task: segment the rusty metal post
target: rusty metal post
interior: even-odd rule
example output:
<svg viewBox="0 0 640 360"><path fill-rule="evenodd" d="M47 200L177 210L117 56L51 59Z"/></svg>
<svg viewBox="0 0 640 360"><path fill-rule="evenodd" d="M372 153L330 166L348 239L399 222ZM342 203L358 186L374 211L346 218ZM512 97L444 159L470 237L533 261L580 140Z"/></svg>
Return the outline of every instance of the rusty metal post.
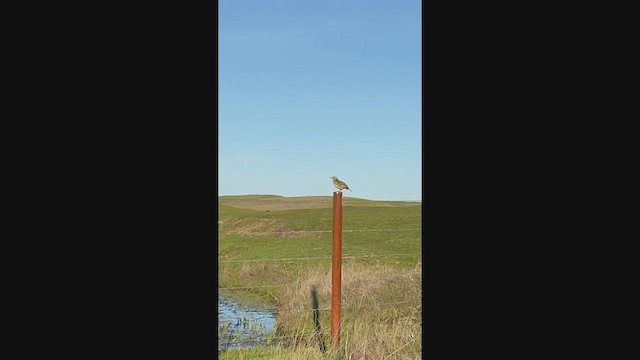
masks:
<svg viewBox="0 0 640 360"><path fill-rule="evenodd" d="M333 239L332 262L332 301L331 328L332 348L336 350L340 342L340 331L341 291L341 276L342 254L342 192L337 191L333 193Z"/></svg>

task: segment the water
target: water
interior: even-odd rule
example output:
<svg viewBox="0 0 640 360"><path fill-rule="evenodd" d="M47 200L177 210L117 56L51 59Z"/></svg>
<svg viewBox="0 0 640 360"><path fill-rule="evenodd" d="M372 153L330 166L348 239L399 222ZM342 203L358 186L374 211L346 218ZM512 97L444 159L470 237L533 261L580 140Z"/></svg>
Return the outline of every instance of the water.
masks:
<svg viewBox="0 0 640 360"><path fill-rule="evenodd" d="M250 305L239 301L229 294L220 293L218 299L218 349L221 350L254 347L265 344L269 334L273 335L275 330L275 309L266 306Z"/></svg>

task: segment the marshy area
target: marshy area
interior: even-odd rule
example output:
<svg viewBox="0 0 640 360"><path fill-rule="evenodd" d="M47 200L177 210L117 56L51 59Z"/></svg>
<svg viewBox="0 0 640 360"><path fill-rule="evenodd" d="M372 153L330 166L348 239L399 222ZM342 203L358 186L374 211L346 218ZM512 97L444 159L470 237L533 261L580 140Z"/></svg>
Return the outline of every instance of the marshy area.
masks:
<svg viewBox="0 0 640 360"><path fill-rule="evenodd" d="M275 336L275 320L276 316L274 308L268 304L255 304L244 302L238 298L226 293L220 293L218 296L218 350L224 350L255 347L264 344L270 345Z"/></svg>

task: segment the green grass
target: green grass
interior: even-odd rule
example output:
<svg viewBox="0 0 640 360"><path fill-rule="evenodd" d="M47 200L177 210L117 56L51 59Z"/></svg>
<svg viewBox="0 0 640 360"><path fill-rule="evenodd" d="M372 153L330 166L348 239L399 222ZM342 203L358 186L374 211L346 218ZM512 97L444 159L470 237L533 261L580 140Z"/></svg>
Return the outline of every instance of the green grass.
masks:
<svg viewBox="0 0 640 360"><path fill-rule="evenodd" d="M273 196L232 197L221 197L219 207L219 287L261 286L237 291L242 296L272 303L278 308L277 329L278 335L296 338L295 346L285 349L259 349L226 351L223 358L256 358L310 359L317 358L306 353L314 348L310 292L312 287L316 286L321 309L331 308L332 207L319 207L326 202L331 206L331 197L286 198ZM421 205L414 203L372 201L344 197L343 215L342 324L342 347L337 350L341 357L356 359L377 358L413 359L419 357L421 333L421 282L422 278L421 255ZM323 310L320 314L320 321L326 345L329 345L330 311ZM239 261L237 260L290 259L274 261ZM303 261L298 258L323 258ZM265 211L264 206L274 209L287 209ZM389 256L371 256L381 254L393 254ZM264 286L282 284L287 286ZM310 208L290 208L305 206Z"/></svg>

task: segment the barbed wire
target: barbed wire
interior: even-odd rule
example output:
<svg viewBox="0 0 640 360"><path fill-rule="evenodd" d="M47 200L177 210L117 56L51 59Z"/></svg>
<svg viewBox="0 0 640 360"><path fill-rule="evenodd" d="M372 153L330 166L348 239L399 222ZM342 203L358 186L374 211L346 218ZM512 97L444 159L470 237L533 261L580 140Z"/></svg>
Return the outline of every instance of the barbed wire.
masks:
<svg viewBox="0 0 640 360"><path fill-rule="evenodd" d="M331 308L305 309L272 309L266 308L259 312L274 312L278 314L299 313L304 312L323 311L331 311ZM410 300L379 304L373 304L378 307L382 307L401 304L414 303L422 299L414 299ZM360 304L341 306L341 309L347 310L354 309L360 309L367 304L360 303ZM249 312L256 312L255 308L240 306L234 306L234 310L239 311L251 310ZM422 306L421 302L418 306Z"/></svg>
<svg viewBox="0 0 640 360"><path fill-rule="evenodd" d="M228 287L218 288L218 290L227 290L236 289L255 288L275 287L291 286L290 285L292 284L272 284L268 285L262 285L246 286L232 287Z"/></svg>
<svg viewBox="0 0 640 360"><path fill-rule="evenodd" d="M222 344L226 343L229 344L233 344L238 342L261 341L271 340L275 342L282 339L292 339L290 338L299 339L309 339L312 337L317 337L318 335L311 333L307 333L292 335L276 335L265 333L259 338L243 338L235 340L222 342L218 342L218 344ZM322 335L323 337L331 335L325 334L327 335ZM225 340L226 336L221 339Z"/></svg>
<svg viewBox="0 0 640 360"><path fill-rule="evenodd" d="M310 341L317 341L319 336L323 339L330 339L332 335L328 334L316 334L310 333L291 335L272 335L265 333L262 337L258 338L239 338L235 340L228 341L218 342L218 345L223 344L234 344L257 341L258 342L265 342L269 340L272 342L277 342L283 339L294 339ZM226 340L226 336L220 339ZM420 351L415 351L411 353L417 353Z"/></svg>
<svg viewBox="0 0 640 360"><path fill-rule="evenodd" d="M319 337L324 340L332 338L329 333L320 334L316 333L306 333L291 335L275 335L267 333L263 333L262 337L256 338L255 337L249 338L239 338L235 340L218 342L218 345L225 344L238 344L250 342L265 342L269 341L273 343L277 343L281 340L288 339L297 339L301 341L317 341ZM419 351L405 352L405 354L410 354L423 352L420 349ZM218 339L226 340L226 336ZM415 338L409 342L415 341L419 338Z"/></svg>
<svg viewBox="0 0 640 360"><path fill-rule="evenodd" d="M274 231L256 232L252 232L251 235L257 235L278 234L301 233L330 233L334 230L284 230L282 231ZM406 231L422 231L422 228L401 228L397 229L343 229L342 232L349 232L347 233L356 232L375 232Z"/></svg>
<svg viewBox="0 0 640 360"><path fill-rule="evenodd" d="M272 258L250 259L242 259L222 260L218 260L218 263L239 262L246 262L269 261L290 261L313 260L328 259L332 259L331 255L324 257L310 257L288 258ZM418 253L391 254L372 254L350 255L343 255L342 257L343 259L366 258L375 257L408 256L420 255L423 253Z"/></svg>
<svg viewBox="0 0 640 360"><path fill-rule="evenodd" d="M319 311L331 311L331 308L322 308L318 309L301 309L285 310L281 312L288 313L308 312ZM410 300L408 301L395 302L391 303L379 304L377 306L381 307L385 306L417 302L414 300ZM362 305L353 305L351 306L341 306L341 310L343 309L348 310L353 309L357 309L362 308Z"/></svg>

